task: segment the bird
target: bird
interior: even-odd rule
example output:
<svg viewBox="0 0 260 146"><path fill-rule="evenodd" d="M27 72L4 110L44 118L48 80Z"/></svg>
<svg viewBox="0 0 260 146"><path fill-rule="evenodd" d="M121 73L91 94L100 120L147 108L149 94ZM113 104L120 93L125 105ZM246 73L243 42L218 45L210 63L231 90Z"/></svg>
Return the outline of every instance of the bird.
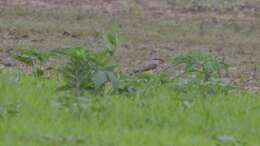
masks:
<svg viewBox="0 0 260 146"><path fill-rule="evenodd" d="M136 70L134 70L134 73L151 72L159 72L163 69L165 64L165 60L160 58L156 57L155 56L156 51L151 51L150 56L151 59L144 64L143 67L140 68Z"/></svg>
<svg viewBox="0 0 260 146"><path fill-rule="evenodd" d="M134 73L148 72L149 71L154 72L158 72L162 70L161 66L165 61L162 59L159 58L155 58L149 61L142 67L134 71Z"/></svg>

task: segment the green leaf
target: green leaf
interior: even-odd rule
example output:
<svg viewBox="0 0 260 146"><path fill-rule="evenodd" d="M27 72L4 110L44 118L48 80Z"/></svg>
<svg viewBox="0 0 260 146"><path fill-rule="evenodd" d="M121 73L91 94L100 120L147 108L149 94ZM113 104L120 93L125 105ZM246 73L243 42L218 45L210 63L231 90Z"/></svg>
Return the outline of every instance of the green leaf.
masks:
<svg viewBox="0 0 260 146"><path fill-rule="evenodd" d="M113 55L116 49L119 45L119 38L117 33L115 32L108 32L110 33L106 33L104 36L104 39L106 43L107 47L106 45L107 50L110 55Z"/></svg>
<svg viewBox="0 0 260 146"><path fill-rule="evenodd" d="M106 72L102 71L99 71L95 73L93 77L93 81L95 86L95 88L99 88L105 83L109 80L108 79Z"/></svg>
<svg viewBox="0 0 260 146"><path fill-rule="evenodd" d="M108 77L110 81L111 82L114 89L115 90L117 90L119 87L120 82L119 81L113 72L107 72Z"/></svg>
<svg viewBox="0 0 260 146"><path fill-rule="evenodd" d="M31 49L25 49L27 50L23 50L20 54L15 56L15 59L27 65L32 65L30 66L34 65L35 62L42 63L46 62L52 55L51 53L43 52L37 51L39 50Z"/></svg>
<svg viewBox="0 0 260 146"><path fill-rule="evenodd" d="M106 66L104 65L108 64L108 57L107 52L104 51L100 52L99 52L93 55L96 57L94 59L95 63L100 66Z"/></svg>
<svg viewBox="0 0 260 146"><path fill-rule="evenodd" d="M15 58L16 60L21 62L27 65L31 65L29 66L33 65L33 59L31 57L24 55L17 55L19 56L15 56Z"/></svg>

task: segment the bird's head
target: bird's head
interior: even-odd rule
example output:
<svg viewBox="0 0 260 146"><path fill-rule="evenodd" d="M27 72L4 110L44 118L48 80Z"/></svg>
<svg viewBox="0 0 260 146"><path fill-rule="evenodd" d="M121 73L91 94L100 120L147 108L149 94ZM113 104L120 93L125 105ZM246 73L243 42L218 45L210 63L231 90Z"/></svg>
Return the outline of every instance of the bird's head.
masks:
<svg viewBox="0 0 260 146"><path fill-rule="evenodd" d="M158 61L160 63L165 63L165 60L158 58L153 58L152 60Z"/></svg>

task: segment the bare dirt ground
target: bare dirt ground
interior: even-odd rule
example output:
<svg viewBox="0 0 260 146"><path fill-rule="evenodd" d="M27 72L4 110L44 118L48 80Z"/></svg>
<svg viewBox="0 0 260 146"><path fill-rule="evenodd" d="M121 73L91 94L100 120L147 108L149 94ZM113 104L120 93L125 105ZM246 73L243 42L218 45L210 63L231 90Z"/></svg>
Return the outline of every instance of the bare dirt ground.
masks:
<svg viewBox="0 0 260 146"><path fill-rule="evenodd" d="M102 34L116 27L119 31L122 38L122 46L117 52L121 62L126 70L130 71L142 65L145 60L149 59L149 55L152 50L157 51L157 55L164 59L169 63L176 54L186 51L198 50L205 51L211 51L225 58L226 62L231 65L230 71L234 80L238 80L243 86L260 87L259 81L260 77L260 4L258 0L236 0L235 3L230 3L222 5L214 4L186 3L179 0L0 0L0 63L6 66L15 66L16 64L11 55L22 48L30 48L45 49L82 46L96 49L102 46ZM173 66L171 70L175 69Z"/></svg>

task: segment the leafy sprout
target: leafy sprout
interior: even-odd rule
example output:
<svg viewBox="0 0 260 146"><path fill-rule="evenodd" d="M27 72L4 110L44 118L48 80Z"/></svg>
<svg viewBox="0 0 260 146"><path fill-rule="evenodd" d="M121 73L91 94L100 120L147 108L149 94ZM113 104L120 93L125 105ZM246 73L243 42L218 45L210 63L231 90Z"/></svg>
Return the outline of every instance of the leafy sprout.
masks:
<svg viewBox="0 0 260 146"><path fill-rule="evenodd" d="M19 54L14 57L16 60L32 68L33 72L33 74L37 77L44 75L44 70L45 72L44 65L49 59L53 54L39 51L40 50L32 49L24 49L26 50L22 50Z"/></svg>
<svg viewBox="0 0 260 146"><path fill-rule="evenodd" d="M110 55L112 55L116 52L115 51L119 46L120 45L118 33L114 32L108 32L110 33L105 33L104 37L103 35L106 45L106 49Z"/></svg>
<svg viewBox="0 0 260 146"><path fill-rule="evenodd" d="M27 65L33 66L33 65L37 63L37 62L42 63L47 61L49 57L49 55L45 53L43 53L34 49L28 49L24 50L19 54L15 56L16 60L17 60Z"/></svg>

